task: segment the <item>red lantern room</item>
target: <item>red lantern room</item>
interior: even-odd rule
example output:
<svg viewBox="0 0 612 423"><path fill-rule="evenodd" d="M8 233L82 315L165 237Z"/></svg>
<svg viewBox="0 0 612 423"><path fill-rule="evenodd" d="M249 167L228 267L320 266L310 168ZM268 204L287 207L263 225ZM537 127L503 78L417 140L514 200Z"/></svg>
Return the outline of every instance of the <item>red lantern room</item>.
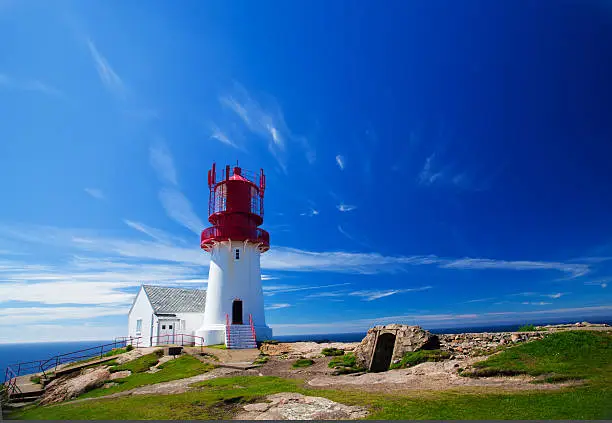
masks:
<svg viewBox="0 0 612 423"><path fill-rule="evenodd" d="M257 174L246 171L237 166L230 171L229 164L222 171L218 181L216 166L213 162L212 169L208 171L208 184L210 192L209 201L209 221L213 226L204 230L201 235L201 248L207 251L211 251L215 243L226 241L243 241L256 244L261 252L269 250L269 236L268 232L258 227L263 223L265 180L263 169Z"/></svg>

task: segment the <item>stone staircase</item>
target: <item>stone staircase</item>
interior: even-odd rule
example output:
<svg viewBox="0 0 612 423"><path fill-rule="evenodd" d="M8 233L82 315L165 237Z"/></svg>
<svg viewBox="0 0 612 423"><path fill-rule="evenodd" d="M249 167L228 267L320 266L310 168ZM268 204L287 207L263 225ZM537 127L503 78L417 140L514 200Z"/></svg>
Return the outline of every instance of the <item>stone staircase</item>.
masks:
<svg viewBox="0 0 612 423"><path fill-rule="evenodd" d="M249 325L243 325L233 324L226 327L225 342L228 349L246 349L257 348L256 340L253 334L252 327Z"/></svg>

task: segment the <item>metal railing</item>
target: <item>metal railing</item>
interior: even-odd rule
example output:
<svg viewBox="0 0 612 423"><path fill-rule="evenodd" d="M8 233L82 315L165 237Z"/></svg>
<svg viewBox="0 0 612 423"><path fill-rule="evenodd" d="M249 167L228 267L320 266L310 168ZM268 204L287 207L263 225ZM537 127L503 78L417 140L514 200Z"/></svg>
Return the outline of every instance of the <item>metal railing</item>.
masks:
<svg viewBox="0 0 612 423"><path fill-rule="evenodd" d="M37 360L17 363L8 366L5 375L5 384L7 381L9 367L16 376L41 373L45 376L48 371L52 369L56 371L59 366L68 363L77 363L84 360L90 360L96 358L102 358L113 349L122 348L127 346L127 340L115 340L114 342L66 353L60 354L44 360ZM137 339L132 337L132 340Z"/></svg>
<svg viewBox="0 0 612 423"><path fill-rule="evenodd" d="M226 226L212 226L202 231L201 236L201 247L203 248L208 247L213 241L221 241L229 239L237 241L243 241L247 240L254 243L260 243L264 246L269 248L270 238L269 233L265 230L260 228L254 227Z"/></svg>
<svg viewBox="0 0 612 423"><path fill-rule="evenodd" d="M150 337L151 342L151 346L167 346L171 345L182 346L200 346L202 352L205 344L205 339L202 337L189 334L172 334L170 335L164 335L154 336Z"/></svg>
<svg viewBox="0 0 612 423"><path fill-rule="evenodd" d="M4 384L5 384L7 390L7 394L9 399L17 393L21 393L21 390L17 384L17 374L10 366L5 369L5 380Z"/></svg>

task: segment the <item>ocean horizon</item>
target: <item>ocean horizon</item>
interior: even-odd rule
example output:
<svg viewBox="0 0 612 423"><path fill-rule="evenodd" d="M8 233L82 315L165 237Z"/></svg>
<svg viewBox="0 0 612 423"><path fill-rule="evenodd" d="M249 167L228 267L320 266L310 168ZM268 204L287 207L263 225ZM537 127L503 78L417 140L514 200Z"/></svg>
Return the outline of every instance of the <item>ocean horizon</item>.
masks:
<svg viewBox="0 0 612 423"><path fill-rule="evenodd" d="M19 362L23 362L48 359L57 355L68 353L105 344L113 343L113 340L93 340L89 341L12 343L0 344L0 366L3 376L6 368ZM359 342L365 337L366 331L360 332L317 334L285 335L272 336L274 339L283 342ZM441 328L429 328L422 326L426 330L436 334L498 332L505 332L516 331L525 322L511 324L480 326L456 326ZM599 324L612 324L612 318L593 318L567 319L539 322L534 325L561 324L568 324L586 321Z"/></svg>

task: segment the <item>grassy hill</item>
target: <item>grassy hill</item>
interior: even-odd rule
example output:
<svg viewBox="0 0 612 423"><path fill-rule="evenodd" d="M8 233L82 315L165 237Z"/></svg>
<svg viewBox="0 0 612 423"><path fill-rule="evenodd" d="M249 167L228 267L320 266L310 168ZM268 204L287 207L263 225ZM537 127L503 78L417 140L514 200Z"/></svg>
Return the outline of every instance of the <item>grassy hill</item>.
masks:
<svg viewBox="0 0 612 423"><path fill-rule="evenodd" d="M300 380L271 377L246 376L214 379L196 384L196 390L177 395L136 396L108 399L101 398L80 403L68 403L44 407L34 407L14 414L11 418L28 419L209 419L231 418L243 404L259 400L269 394L281 392L298 392L308 395L325 397L346 404L367 406L371 410L370 419L429 419L433 420L454 419L612 419L612 333L577 331L552 334L541 340L511 347L466 370L465 377L479 377L483 375L525 374L552 381L580 379L581 385L546 391L529 390L518 392L460 390L412 392L408 394L377 394L345 390L322 390L307 388Z"/></svg>

